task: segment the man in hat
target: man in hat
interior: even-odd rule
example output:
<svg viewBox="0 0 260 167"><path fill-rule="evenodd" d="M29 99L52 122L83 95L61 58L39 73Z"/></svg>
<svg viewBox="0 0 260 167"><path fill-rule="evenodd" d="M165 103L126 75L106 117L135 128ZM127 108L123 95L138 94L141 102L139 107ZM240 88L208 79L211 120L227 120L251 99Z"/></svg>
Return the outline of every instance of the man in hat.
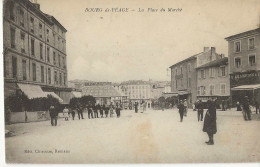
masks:
<svg viewBox="0 0 260 167"><path fill-rule="evenodd" d="M199 120L203 121L203 111L204 113L203 109L203 105L201 100L199 100L197 104L197 108L198 112L197 110L198 114L198 121L201 121Z"/></svg>
<svg viewBox="0 0 260 167"><path fill-rule="evenodd" d="M243 114L245 121L250 120L251 120L251 112L249 106L249 99L246 95L245 98L243 102Z"/></svg>
<svg viewBox="0 0 260 167"><path fill-rule="evenodd" d="M51 125L53 126L57 126L58 111L55 109L54 105L51 105L49 111L51 119Z"/></svg>

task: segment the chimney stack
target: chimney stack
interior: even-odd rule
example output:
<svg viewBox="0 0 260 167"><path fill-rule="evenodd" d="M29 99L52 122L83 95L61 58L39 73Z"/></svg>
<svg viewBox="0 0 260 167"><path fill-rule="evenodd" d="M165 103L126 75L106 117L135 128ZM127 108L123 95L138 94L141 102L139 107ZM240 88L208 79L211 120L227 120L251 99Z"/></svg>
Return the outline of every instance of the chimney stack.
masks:
<svg viewBox="0 0 260 167"><path fill-rule="evenodd" d="M211 54L214 53L216 53L216 48L215 47L211 47Z"/></svg>

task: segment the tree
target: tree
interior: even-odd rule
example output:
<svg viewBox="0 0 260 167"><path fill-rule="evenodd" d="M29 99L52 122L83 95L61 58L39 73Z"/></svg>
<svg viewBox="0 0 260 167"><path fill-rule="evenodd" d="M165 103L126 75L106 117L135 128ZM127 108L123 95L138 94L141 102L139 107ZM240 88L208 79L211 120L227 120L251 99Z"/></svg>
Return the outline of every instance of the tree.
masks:
<svg viewBox="0 0 260 167"><path fill-rule="evenodd" d="M83 107L86 107L91 105L91 106L95 104L96 102L95 98L92 96L84 96L80 98L80 102Z"/></svg>

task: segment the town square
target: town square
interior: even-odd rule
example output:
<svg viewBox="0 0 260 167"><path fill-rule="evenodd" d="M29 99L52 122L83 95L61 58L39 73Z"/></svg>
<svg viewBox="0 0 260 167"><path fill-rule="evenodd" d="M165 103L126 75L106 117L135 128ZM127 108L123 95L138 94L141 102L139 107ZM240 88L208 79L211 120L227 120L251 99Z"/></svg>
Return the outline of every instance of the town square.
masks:
<svg viewBox="0 0 260 167"><path fill-rule="evenodd" d="M234 0L224 1L208 1L204 0L188 1L177 0L145 1L91 0L68 0L64 1L52 0L3 0L3 100L5 160L7 164L103 164L188 163L259 163L260 151L260 135L259 131L260 119L259 105L260 101L260 0L251 0L238 2Z"/></svg>

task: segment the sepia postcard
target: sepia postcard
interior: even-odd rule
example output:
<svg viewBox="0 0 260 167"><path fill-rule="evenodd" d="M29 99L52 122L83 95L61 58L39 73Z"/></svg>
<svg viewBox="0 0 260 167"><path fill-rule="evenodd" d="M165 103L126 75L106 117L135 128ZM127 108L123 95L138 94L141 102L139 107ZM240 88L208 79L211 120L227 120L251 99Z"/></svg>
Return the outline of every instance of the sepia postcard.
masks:
<svg viewBox="0 0 260 167"><path fill-rule="evenodd" d="M4 126L5 165L30 164L201 164L224 163L243 163L260 165L260 113L259 109L260 97L260 0L254 0L53 0L2 0L3 39L2 61L3 87L1 94L4 100L2 109Z"/></svg>

